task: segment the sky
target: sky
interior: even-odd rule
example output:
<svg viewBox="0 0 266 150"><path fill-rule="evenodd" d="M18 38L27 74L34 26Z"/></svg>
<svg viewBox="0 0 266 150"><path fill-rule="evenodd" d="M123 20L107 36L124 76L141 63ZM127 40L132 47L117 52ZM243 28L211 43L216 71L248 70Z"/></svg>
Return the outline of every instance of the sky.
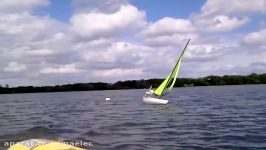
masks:
<svg viewBox="0 0 266 150"><path fill-rule="evenodd" d="M266 0L232 0L224 2L224 0L173 0L165 2L158 0L22 0L2 0L0 4L0 85L21 86L26 86L30 85L37 86L63 84L97 82L104 82L113 83L117 81L156 78L164 78L171 71L188 39L192 39L184 57L180 72L180 77L196 78L211 75L246 75L252 73L266 73Z"/></svg>

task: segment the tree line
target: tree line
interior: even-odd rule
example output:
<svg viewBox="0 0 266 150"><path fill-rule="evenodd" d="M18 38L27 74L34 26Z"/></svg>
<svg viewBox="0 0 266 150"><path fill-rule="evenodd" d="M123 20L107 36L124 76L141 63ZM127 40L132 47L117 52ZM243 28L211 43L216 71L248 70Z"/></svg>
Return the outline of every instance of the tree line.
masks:
<svg viewBox="0 0 266 150"><path fill-rule="evenodd" d="M81 91L102 90L106 90L129 89L139 89L148 88L151 86L158 87L164 79L151 79L145 80L137 80L119 81L115 83L105 83L101 82L93 83L81 83L61 85L49 86L36 86L38 87L30 86L22 86L9 88L8 86L0 87L0 94L22 93L26 93L49 92L54 92L77 91ZM201 78L178 78L175 83L174 87L179 87L202 86L209 86L228 85L232 85L255 84L266 84L266 74L259 74L254 73L245 76L239 75L233 75L215 76L213 75Z"/></svg>

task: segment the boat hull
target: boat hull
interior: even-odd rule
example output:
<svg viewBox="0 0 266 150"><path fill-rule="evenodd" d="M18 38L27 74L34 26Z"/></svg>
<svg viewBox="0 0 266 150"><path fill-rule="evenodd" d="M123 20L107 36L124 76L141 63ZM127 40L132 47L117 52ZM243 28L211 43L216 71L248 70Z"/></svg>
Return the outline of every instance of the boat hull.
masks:
<svg viewBox="0 0 266 150"><path fill-rule="evenodd" d="M148 97L144 96L143 98L143 102L147 103L148 104L167 104L168 102L168 100L161 99L150 97Z"/></svg>

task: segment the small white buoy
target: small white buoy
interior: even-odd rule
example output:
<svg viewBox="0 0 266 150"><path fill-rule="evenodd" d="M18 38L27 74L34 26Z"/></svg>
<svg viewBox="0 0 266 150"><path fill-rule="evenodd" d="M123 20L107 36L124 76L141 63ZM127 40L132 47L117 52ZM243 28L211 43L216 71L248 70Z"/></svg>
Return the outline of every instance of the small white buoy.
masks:
<svg viewBox="0 0 266 150"><path fill-rule="evenodd" d="M112 99L108 97L107 96L106 101L110 101Z"/></svg>

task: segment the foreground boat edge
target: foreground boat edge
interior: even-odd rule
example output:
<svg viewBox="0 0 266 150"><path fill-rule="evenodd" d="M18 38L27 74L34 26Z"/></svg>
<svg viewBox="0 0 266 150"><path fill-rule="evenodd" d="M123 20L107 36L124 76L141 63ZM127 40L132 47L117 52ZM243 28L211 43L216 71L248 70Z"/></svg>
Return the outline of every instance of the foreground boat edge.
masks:
<svg viewBox="0 0 266 150"><path fill-rule="evenodd" d="M30 139L28 140L22 141L10 147L8 150L30 150L34 149L39 150L54 150L65 149L81 150L85 150L87 149L80 148L72 145L66 144L62 142L52 141L53 140L39 139Z"/></svg>

